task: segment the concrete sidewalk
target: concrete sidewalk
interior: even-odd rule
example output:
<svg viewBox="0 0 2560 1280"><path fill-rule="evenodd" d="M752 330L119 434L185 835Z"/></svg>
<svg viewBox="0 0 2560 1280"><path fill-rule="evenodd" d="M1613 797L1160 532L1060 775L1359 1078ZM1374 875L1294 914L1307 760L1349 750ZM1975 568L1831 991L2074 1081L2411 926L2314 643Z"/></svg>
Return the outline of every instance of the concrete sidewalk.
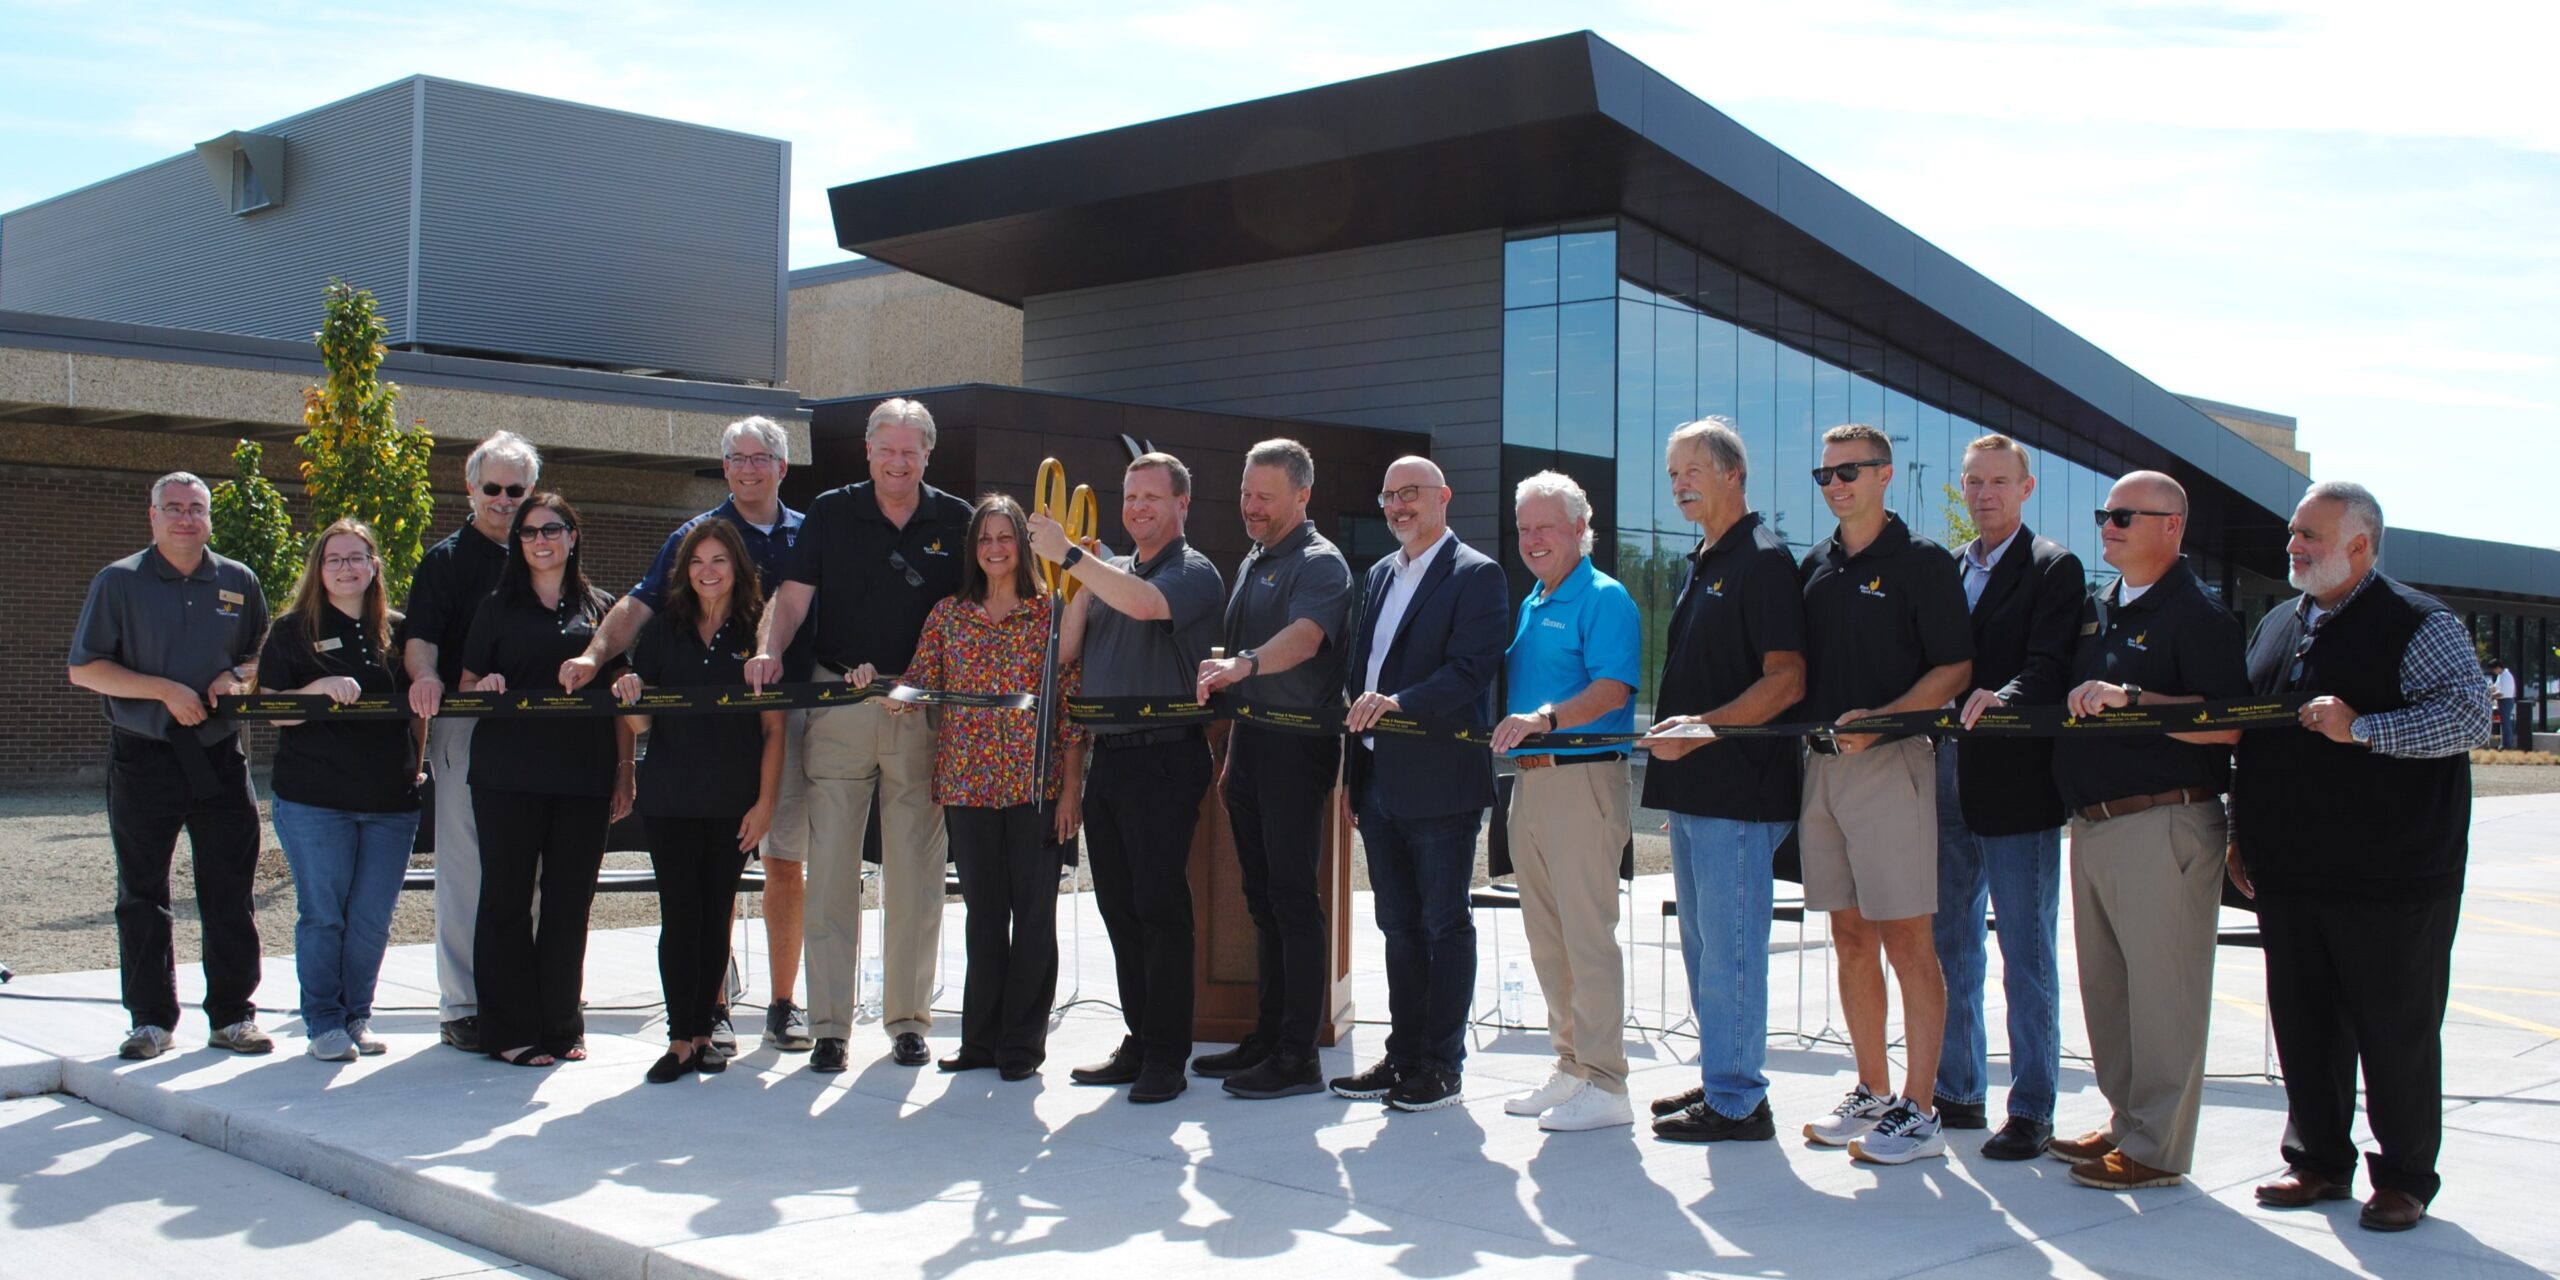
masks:
<svg viewBox="0 0 2560 1280"><path fill-rule="evenodd" d="M1158 1108L1066 1083L1066 1067L1104 1056L1122 1032L1111 1009L1083 1004L1060 1017L1045 1076L1025 1084L893 1067L877 1028L857 1028L854 1071L830 1079L754 1045L726 1075L653 1088L640 1072L663 1049L650 931L597 933L588 962L592 1061L535 1072L435 1047L433 958L424 947L393 952L381 1000L390 1055L346 1065L310 1061L290 1016L269 1016L280 1052L253 1060L207 1050L192 1010L175 1055L136 1065L111 1056L124 1024L111 971L24 979L7 990L73 1000L1 1003L0 1089L60 1088L116 1116L203 1144L203 1157L273 1171L499 1255L577 1277L1188 1274L1204 1268L1313 1274L1846 1275L2538 1275L2560 1269L2560 1237L2540 1218L2560 1182L2560 907L2560 795L2481 800L2446 1043L2448 1132L2438 1217L2402 1236L2361 1231L2352 1201L2289 1214L2256 1208L2249 1189L2279 1168L2282 1090L2265 1079L2262 970L2255 951L2223 949L2200 1164L2187 1186L2118 1196L2076 1187L2054 1161L2000 1164L1975 1155L1980 1135L1956 1135L1953 1159L1879 1169L1793 1137L1850 1085L1846 1049L1782 1032L1831 1023L1826 949L1780 950L1772 956L1774 1143L1686 1148L1626 1130L1548 1136L1499 1105L1542 1080L1549 1065L1543 1033L1486 1034L1469 1063L1466 1106L1414 1116L1323 1096L1260 1104L1227 1099L1210 1081ZM1637 882L1629 946L1636 1020L1663 1025L1657 927L1667 876ZM1110 951L1089 903L1061 902L1066 989L1111 996ZM1695 1083L1685 1037L1629 1032L1638 1101ZM1364 1017L1384 1016L1382 958L1365 899L1355 907L1356 994ZM91 1196L92 1217L136 1198L127 1180L70 1167L47 1183L50 1198ZM2066 1062L2058 1128L2077 1132L2105 1115L2084 1063ZM0 1123L0 1162L21 1171L43 1157L42 1124ZM195 1250L228 1209L136 1227ZM254 1213L220 1237L243 1265L274 1266ZM1348 1072L1374 1058L1383 1029L1365 1023L1326 1066ZM1527 954L1513 912L1480 916L1507 959ZM2065 942L2065 1052L2086 1052ZM261 995L271 1008L291 1004L292 963L274 960ZM13 1219L12 1234L77 1230L78 1211ZM1491 1009L1501 971L1485 938L1478 1009ZM1668 1004L1686 1000L1674 956ZM958 908L945 931L956 965Z"/></svg>

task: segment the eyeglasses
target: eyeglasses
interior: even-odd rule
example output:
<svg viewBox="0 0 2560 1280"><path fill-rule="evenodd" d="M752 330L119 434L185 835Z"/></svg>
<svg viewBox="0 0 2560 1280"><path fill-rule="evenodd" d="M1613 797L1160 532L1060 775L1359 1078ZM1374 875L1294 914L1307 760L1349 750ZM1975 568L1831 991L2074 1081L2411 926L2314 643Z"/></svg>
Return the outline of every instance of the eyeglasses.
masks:
<svg viewBox="0 0 2560 1280"><path fill-rule="evenodd" d="M489 497L499 497L502 493L505 497L520 499L527 493L529 487L523 484L500 485L494 482L484 482L479 486L482 494Z"/></svg>
<svg viewBox="0 0 2560 1280"><path fill-rule="evenodd" d="M921 587L924 583L923 575L908 562L899 551L892 550L887 558L890 565L901 573L907 585L912 588Z"/></svg>
<svg viewBox="0 0 2560 1280"><path fill-rule="evenodd" d="M538 541L562 541L573 531L574 525L556 521L538 525L524 525L517 530L518 542L529 544Z"/></svg>
<svg viewBox="0 0 2560 1280"><path fill-rule="evenodd" d="M2120 509L2100 508L2093 511L2097 526L2103 527L2111 523L2118 529L2130 528L2135 517L2144 516L2167 518L2177 516L2183 513L2154 510L2124 508Z"/></svg>
<svg viewBox="0 0 2560 1280"><path fill-rule="evenodd" d="M335 571L369 566L373 561L371 554L330 556L324 558L321 563L324 570Z"/></svg>
<svg viewBox="0 0 2560 1280"><path fill-rule="evenodd" d="M751 470L772 470L780 461L775 455L768 453L749 454L739 453L724 454L724 462L730 466Z"/></svg>
<svg viewBox="0 0 2560 1280"><path fill-rule="evenodd" d="M1383 491L1377 495L1378 505L1383 509L1391 503L1408 504L1415 503L1426 488L1421 485L1408 485L1396 489Z"/></svg>
<svg viewBox="0 0 2560 1280"><path fill-rule="evenodd" d="M1865 468L1882 468L1890 465L1890 459L1874 459L1813 468L1810 473L1815 484L1819 487L1830 487L1835 477L1842 484L1855 484Z"/></svg>
<svg viewBox="0 0 2560 1280"><path fill-rule="evenodd" d="M155 510L165 518L171 520L191 519L202 520L209 517L209 507L200 504L186 505L170 503L158 505Z"/></svg>

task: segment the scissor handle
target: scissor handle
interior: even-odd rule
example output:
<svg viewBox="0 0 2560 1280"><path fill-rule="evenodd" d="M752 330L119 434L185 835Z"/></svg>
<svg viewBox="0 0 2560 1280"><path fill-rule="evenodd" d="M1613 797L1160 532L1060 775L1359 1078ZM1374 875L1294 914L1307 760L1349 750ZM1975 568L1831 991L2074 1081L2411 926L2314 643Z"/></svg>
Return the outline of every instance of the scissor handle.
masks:
<svg viewBox="0 0 2560 1280"><path fill-rule="evenodd" d="M1076 485L1071 498L1065 504L1065 516L1059 521L1071 543L1080 546L1095 533L1097 526L1097 499L1089 485ZM1070 601L1081 588L1081 582L1060 568L1057 584L1052 588L1060 592L1059 604Z"/></svg>
<svg viewBox="0 0 2560 1280"><path fill-rule="evenodd" d="M1039 466L1035 480L1033 512L1059 522L1062 526L1067 523L1070 498L1062 462L1054 457L1047 457ZM1041 559L1038 564L1043 583L1053 595L1062 590L1062 584L1069 581L1062 567Z"/></svg>

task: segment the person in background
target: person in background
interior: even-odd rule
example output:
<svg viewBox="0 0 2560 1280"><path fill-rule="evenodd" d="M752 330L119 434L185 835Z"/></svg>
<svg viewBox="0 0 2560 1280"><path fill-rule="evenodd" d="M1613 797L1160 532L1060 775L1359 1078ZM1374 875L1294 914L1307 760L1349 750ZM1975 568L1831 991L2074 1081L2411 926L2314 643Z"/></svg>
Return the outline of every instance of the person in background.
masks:
<svg viewBox="0 0 2560 1280"><path fill-rule="evenodd" d="M2492 659L2490 663L2499 733L2499 744L2503 749L2512 750L2517 749L2521 740L2518 718L2518 684L2515 674L2501 660Z"/></svg>

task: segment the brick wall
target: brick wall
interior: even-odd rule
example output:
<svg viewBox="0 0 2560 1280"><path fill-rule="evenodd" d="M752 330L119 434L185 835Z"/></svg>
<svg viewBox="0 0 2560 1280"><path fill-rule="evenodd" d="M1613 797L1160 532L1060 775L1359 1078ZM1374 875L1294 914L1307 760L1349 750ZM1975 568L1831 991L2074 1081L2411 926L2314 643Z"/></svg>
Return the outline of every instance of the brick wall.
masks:
<svg viewBox="0 0 2560 1280"><path fill-rule="evenodd" d="M130 472L0 465L0 563L7 566L0 593L0 781L96 775L102 767L106 730L96 697L67 683L64 660L90 580L101 566L147 546L146 486L162 469ZM594 585L619 594L637 580L671 528L700 509L595 504L582 507L581 560ZM441 537L467 517L467 506L458 495L440 495L435 526ZM309 531L308 510L298 485L280 484L300 531ZM268 584L271 609L281 611L292 588L289 584ZM266 730L253 735L252 750L264 761ZM662 488L681 489L682 481L660 482Z"/></svg>

